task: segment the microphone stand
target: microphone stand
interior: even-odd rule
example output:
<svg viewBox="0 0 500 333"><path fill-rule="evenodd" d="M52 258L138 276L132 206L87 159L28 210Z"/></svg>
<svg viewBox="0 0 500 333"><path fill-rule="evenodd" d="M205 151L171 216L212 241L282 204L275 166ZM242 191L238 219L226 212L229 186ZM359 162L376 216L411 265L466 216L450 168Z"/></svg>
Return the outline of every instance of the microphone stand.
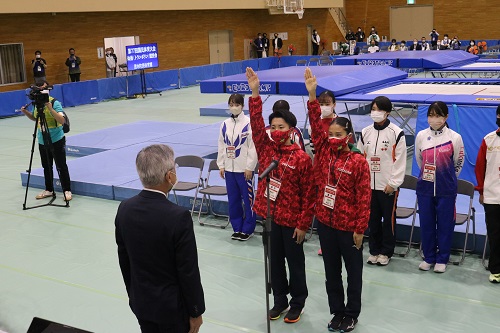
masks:
<svg viewBox="0 0 500 333"><path fill-rule="evenodd" d="M262 234L262 238L264 251L265 279L266 301L266 314L267 332L270 333L271 332L269 310L270 312L269 297L271 293L271 283L270 274L271 268L270 261L271 225L272 217L270 211L271 202L270 201L270 171L266 176L267 200L267 215L264 226Z"/></svg>

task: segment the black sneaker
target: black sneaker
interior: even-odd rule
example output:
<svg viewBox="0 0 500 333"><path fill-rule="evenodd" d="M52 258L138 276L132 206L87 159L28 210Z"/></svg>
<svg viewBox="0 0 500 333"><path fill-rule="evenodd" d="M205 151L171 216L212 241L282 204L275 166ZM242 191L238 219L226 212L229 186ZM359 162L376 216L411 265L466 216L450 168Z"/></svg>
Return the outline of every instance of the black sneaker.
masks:
<svg viewBox="0 0 500 333"><path fill-rule="evenodd" d="M295 323L299 321L302 313L305 311L303 310L305 309L301 308L294 307L289 310L284 319L284 322L289 323Z"/></svg>
<svg viewBox="0 0 500 333"><path fill-rule="evenodd" d="M338 331L342 333L346 332L350 332L353 330L354 330L356 323L357 325L358 320L349 316L345 316L340 325L338 329Z"/></svg>
<svg viewBox="0 0 500 333"><path fill-rule="evenodd" d="M251 234L240 233L240 235L238 239L238 240L242 241L246 241L252 237L253 235L253 233Z"/></svg>
<svg viewBox="0 0 500 333"><path fill-rule="evenodd" d="M327 328L328 328L329 331L338 331L341 324L345 316L344 313L340 313L342 314L335 314L334 316L328 324Z"/></svg>
<svg viewBox="0 0 500 333"><path fill-rule="evenodd" d="M241 234L241 232L236 232L232 234L231 239L236 240L240 240Z"/></svg>
<svg viewBox="0 0 500 333"><path fill-rule="evenodd" d="M286 312L291 308L287 305L280 306L278 305L274 305L274 306L269 312L270 320L276 320L280 318L281 314Z"/></svg>

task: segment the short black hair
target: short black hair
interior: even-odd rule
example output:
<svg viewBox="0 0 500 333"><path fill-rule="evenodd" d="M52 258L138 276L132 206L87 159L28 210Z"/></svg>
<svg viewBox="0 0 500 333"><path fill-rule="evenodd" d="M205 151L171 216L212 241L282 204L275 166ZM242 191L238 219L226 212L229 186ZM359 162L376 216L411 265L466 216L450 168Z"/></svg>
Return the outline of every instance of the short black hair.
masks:
<svg viewBox="0 0 500 333"><path fill-rule="evenodd" d="M500 104L497 108L496 113L498 116L500 113Z"/></svg>
<svg viewBox="0 0 500 333"><path fill-rule="evenodd" d="M375 103L380 111L381 110L388 112L391 112L392 110L392 104L390 100L390 99L385 96L378 96L371 102L370 107L370 111Z"/></svg>
<svg viewBox="0 0 500 333"><path fill-rule="evenodd" d="M35 52L35 56L36 54L40 54L41 56L42 52L40 50L36 50Z"/></svg>
<svg viewBox="0 0 500 333"><path fill-rule="evenodd" d="M232 94L231 94L228 100L228 105L232 103L244 106L244 97L242 94L234 93Z"/></svg>
<svg viewBox="0 0 500 333"><path fill-rule="evenodd" d="M436 101L431 104L428 109L427 116L431 116L430 115L433 110L435 114L442 117L447 117L449 113L447 105L444 102L440 101Z"/></svg>
<svg viewBox="0 0 500 333"><path fill-rule="evenodd" d="M393 39L390 41L396 43L396 39Z"/></svg>
<svg viewBox="0 0 500 333"><path fill-rule="evenodd" d="M296 127L297 123L297 119L293 113L286 109L280 109L274 111L270 114L269 119L269 124L271 125L273 119L278 118L282 118L292 129L292 127Z"/></svg>
<svg viewBox="0 0 500 333"><path fill-rule="evenodd" d="M350 134L354 134L352 123L348 118L344 117L335 117L330 125L336 124L344 128L348 135Z"/></svg>
<svg viewBox="0 0 500 333"><path fill-rule="evenodd" d="M69 48L69 53L71 50L75 51L75 49L73 48Z"/></svg>
<svg viewBox="0 0 500 333"><path fill-rule="evenodd" d="M328 97L330 97L331 98L333 103L336 103L336 101L334 93L328 90L324 90L318 97L318 101L322 100Z"/></svg>
<svg viewBox="0 0 500 333"><path fill-rule="evenodd" d="M406 43L406 41L404 40L402 40L401 43Z"/></svg>
<svg viewBox="0 0 500 333"><path fill-rule="evenodd" d="M272 109L273 111L274 112L279 110L283 110L284 109L289 111L290 110L290 106L288 102L285 100L279 100L275 102Z"/></svg>

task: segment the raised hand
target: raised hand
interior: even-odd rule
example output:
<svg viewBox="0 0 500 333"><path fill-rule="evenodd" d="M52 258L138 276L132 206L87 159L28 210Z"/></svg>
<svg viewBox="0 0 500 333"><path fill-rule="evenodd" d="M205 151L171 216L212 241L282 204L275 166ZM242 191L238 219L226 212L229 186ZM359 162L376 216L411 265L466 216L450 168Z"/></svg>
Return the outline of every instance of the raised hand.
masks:
<svg viewBox="0 0 500 333"><path fill-rule="evenodd" d="M304 75L306 88L309 94L309 99L312 103L316 98L317 79L316 78L312 73L311 68L307 67Z"/></svg>
<svg viewBox="0 0 500 333"><path fill-rule="evenodd" d="M260 82L258 77L256 73L254 72L252 68L248 67L246 69L246 75L250 89L252 90L252 97L258 97L259 95Z"/></svg>

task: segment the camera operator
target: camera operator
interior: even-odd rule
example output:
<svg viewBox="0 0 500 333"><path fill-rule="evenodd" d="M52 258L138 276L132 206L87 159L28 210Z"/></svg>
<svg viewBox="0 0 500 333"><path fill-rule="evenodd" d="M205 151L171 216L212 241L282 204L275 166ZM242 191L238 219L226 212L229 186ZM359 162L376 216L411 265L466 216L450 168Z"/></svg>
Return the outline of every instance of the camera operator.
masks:
<svg viewBox="0 0 500 333"><path fill-rule="evenodd" d="M35 51L35 59L32 60L34 79L35 84L42 83L46 81L46 77L45 70L47 68L46 61L45 59L41 58L41 52L42 51L39 50Z"/></svg>
<svg viewBox="0 0 500 333"><path fill-rule="evenodd" d="M67 67L68 65L69 71L69 75L72 83L73 82L79 82L80 80L80 76L81 72L80 69L81 59L77 56L75 54L75 49L70 47L69 52L70 56L67 59L65 63Z"/></svg>
<svg viewBox="0 0 500 333"><path fill-rule="evenodd" d="M59 168L61 186L67 201L72 200L72 195L70 185L70 176L66 162L65 145L65 138L62 126L65 121L64 112L61 103L52 97L48 97L48 102L45 98L45 103L42 102L43 112L44 113L53 148L53 153L48 145L44 141L40 122L38 126L37 136L39 144L39 149L42 165L44 170L45 186L45 190L37 195L35 199L41 199L53 196L54 187L53 186L53 160ZM44 91L50 86L45 80L32 87L32 91L30 94L30 98L35 100L33 111L26 110L27 105L21 108L21 112L27 116L30 120L37 121L38 109L36 105L41 94L48 94Z"/></svg>

